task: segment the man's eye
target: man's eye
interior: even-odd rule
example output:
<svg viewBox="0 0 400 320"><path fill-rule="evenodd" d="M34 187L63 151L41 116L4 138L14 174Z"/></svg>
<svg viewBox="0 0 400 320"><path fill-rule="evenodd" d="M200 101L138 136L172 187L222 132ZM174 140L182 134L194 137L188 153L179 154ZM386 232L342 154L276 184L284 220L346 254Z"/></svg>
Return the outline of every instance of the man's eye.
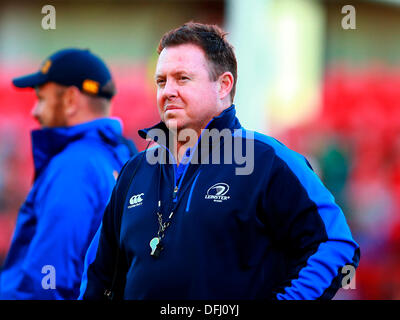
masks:
<svg viewBox="0 0 400 320"><path fill-rule="evenodd" d="M159 86L163 85L165 82L166 81L162 79L158 79L157 81L156 79L156 84Z"/></svg>

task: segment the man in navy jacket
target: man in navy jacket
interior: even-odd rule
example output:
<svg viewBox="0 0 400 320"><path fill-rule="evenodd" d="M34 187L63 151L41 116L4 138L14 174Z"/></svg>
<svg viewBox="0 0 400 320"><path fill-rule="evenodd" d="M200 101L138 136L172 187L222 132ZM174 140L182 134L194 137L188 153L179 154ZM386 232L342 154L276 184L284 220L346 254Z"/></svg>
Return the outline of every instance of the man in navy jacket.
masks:
<svg viewBox="0 0 400 320"><path fill-rule="evenodd" d="M36 89L38 100L32 112L42 128L32 132L32 142L35 173L33 186L19 212L11 245L0 277L0 299L76 299L79 294L84 258L88 246L100 224L103 213L120 169L136 150L132 143L122 136L122 127L120 121L109 117L111 100L116 91L108 68L102 60L88 50L75 49L71 48L58 51L45 60L40 70L33 74L14 79L13 84L18 87L31 87Z"/></svg>
<svg viewBox="0 0 400 320"><path fill-rule="evenodd" d="M289 149L273 138L243 128L236 117L233 102L237 74L236 59L231 45L226 41L224 32L216 26L188 23L165 34L161 40L158 49L159 57L156 70L157 101L161 122L153 127L138 132L144 138L157 144L130 160L122 170L104 214L102 224L87 253L86 266L81 287L80 299L101 299L105 297L117 299L331 299L341 286L347 271L357 268L359 260L359 246L353 239L343 213L304 157Z"/></svg>

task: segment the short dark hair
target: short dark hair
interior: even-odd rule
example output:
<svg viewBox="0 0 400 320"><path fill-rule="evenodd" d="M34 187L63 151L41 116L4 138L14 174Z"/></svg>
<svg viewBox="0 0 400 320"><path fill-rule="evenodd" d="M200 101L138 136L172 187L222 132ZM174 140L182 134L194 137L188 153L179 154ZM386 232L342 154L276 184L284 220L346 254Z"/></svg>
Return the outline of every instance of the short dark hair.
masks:
<svg viewBox="0 0 400 320"><path fill-rule="evenodd" d="M91 95L85 94L88 98L88 103L91 110L94 113L101 116L106 116L110 112L111 104L111 100L106 98Z"/></svg>
<svg viewBox="0 0 400 320"><path fill-rule="evenodd" d="M224 31L216 25L212 25L193 22L191 21L183 25L164 34L159 43L157 51L159 55L164 48L185 44L193 44L198 46L203 50L210 65L210 76L213 81L217 80L220 75L227 71L232 73L234 81L230 96L233 103L233 101L236 89L237 75L237 63L233 48L233 47L226 39L227 32Z"/></svg>

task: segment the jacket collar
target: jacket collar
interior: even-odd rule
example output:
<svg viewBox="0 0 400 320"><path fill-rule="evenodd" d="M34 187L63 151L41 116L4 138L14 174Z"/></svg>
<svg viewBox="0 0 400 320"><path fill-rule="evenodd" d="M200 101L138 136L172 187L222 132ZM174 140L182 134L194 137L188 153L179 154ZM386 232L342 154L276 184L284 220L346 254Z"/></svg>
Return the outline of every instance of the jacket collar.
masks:
<svg viewBox="0 0 400 320"><path fill-rule="evenodd" d="M180 180L179 185L180 193L183 194L189 187L195 177L194 173L198 170L201 163L201 157L202 159L207 148L206 158L210 156L213 148L213 142L210 143L210 139L206 140L202 134L198 140L196 145L189 151L192 153L188 158L189 160ZM235 106L232 104L229 108L225 109L221 114L213 118L204 129L216 129L219 131L226 129L233 130L242 128L236 116ZM158 143L168 149L168 140L170 136L169 130L162 121L154 126L146 129L139 130L139 135L145 139L150 139ZM157 141L157 131L161 130L164 133L166 140L165 146ZM166 166L160 166L160 178L158 184L159 195L160 194L162 170L166 170ZM170 153L169 160L176 161ZM178 197L178 203L182 197ZM193 162L196 158L197 162ZM159 129L153 131L152 129ZM220 141L215 143L222 143ZM164 175L168 177L168 174ZM176 186L176 180L174 184Z"/></svg>
<svg viewBox="0 0 400 320"><path fill-rule="evenodd" d="M241 125L239 121L236 116L236 112L234 103L229 108L225 109L221 114L213 118L207 125L205 129L216 129L220 131L224 129L228 129L232 130L241 128ZM145 139L150 139L158 143L158 137L153 134L160 130L165 134L166 139L166 143L165 147L169 148L168 147L168 139L170 136L170 132L165 123L161 121L157 124L149 128L142 129L138 131L139 136ZM153 130L157 128L159 130Z"/></svg>
<svg viewBox="0 0 400 320"><path fill-rule="evenodd" d="M74 126L68 127L46 128L31 131L33 157L35 170L35 178L43 170L54 156L66 148L66 146L72 142L84 138L82 137L102 140L112 144L117 144L122 133L122 125L119 119L101 118Z"/></svg>

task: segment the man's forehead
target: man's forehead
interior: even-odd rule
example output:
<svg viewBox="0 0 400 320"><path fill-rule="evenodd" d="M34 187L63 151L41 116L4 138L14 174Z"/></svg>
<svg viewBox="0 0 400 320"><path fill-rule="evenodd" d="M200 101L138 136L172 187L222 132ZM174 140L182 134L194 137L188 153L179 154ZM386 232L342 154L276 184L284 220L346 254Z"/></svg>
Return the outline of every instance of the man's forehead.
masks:
<svg viewBox="0 0 400 320"><path fill-rule="evenodd" d="M164 48L161 52L157 63L156 74L165 72L166 70L170 71L172 68L176 72L180 71L185 72L189 71L189 70L200 66L207 67L207 62L203 50L199 47L195 45L191 44L183 44Z"/></svg>
<svg viewBox="0 0 400 320"><path fill-rule="evenodd" d="M35 92L37 96L41 96L54 93L58 93L67 87L58 84L54 82L50 81L48 82L47 82L38 86L34 87Z"/></svg>
<svg viewBox="0 0 400 320"><path fill-rule="evenodd" d="M45 83L34 87L36 94L38 94L47 90L51 89L53 85L53 83L51 82L47 82Z"/></svg>

